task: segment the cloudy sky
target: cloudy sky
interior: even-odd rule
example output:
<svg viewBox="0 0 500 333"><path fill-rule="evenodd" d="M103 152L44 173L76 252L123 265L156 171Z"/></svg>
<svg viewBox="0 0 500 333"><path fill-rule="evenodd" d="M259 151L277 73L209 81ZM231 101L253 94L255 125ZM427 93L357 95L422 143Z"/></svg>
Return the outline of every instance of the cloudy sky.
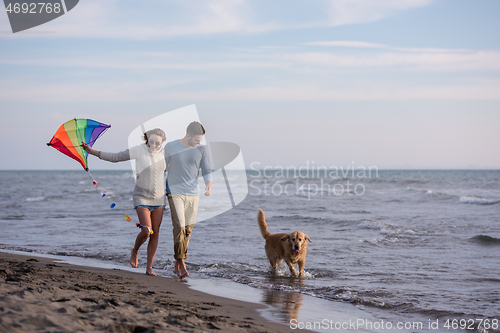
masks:
<svg viewBox="0 0 500 333"><path fill-rule="evenodd" d="M247 167L254 162L261 166L299 166L313 163L317 166L376 166L383 168L500 168L500 38L500 0L310 0L306 1L222 0L185 1L179 0L82 0L74 9L57 19L35 28L12 34L6 12L0 13L0 135L2 141L0 169L79 169L79 164L45 145L60 125L71 118L90 118L113 126L94 146L97 150L118 151L127 148L127 138L131 131L145 121L169 111L195 103L209 141L228 141L240 144ZM92 159L89 166L94 169L127 168Z"/></svg>

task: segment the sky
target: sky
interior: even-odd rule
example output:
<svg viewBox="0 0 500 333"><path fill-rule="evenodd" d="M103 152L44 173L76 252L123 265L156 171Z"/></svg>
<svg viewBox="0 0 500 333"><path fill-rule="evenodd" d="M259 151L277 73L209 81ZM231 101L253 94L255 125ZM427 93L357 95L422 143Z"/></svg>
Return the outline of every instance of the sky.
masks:
<svg viewBox="0 0 500 333"><path fill-rule="evenodd" d="M126 149L128 136L138 125L164 113L194 104L207 131L206 140L231 142L240 145L246 167L331 166L375 166L381 169L500 169L500 74L500 0L310 0L306 1L222 0L187 1L177 0L82 0L68 13L52 21L22 32L12 33L6 12L0 12L0 149L0 170L37 169L82 169L79 164L46 145L61 124L72 118L90 118L113 126L95 143L94 149L116 152ZM90 157L90 169L126 169L129 165L109 163ZM166 133L168 141L177 139Z"/></svg>

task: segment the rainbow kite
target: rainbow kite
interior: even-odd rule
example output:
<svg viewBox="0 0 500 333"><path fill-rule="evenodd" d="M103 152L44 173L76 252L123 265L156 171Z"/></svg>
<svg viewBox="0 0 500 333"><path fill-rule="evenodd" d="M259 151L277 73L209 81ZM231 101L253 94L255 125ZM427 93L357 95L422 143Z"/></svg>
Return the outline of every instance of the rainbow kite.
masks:
<svg viewBox="0 0 500 333"><path fill-rule="evenodd" d="M87 157L88 155L81 146L82 141L92 147L95 141L111 126L106 124L100 123L96 121L88 119L76 119L76 118L66 122L62 125L59 128L51 140L47 145L51 146L66 155L78 161L87 172L88 170Z"/></svg>

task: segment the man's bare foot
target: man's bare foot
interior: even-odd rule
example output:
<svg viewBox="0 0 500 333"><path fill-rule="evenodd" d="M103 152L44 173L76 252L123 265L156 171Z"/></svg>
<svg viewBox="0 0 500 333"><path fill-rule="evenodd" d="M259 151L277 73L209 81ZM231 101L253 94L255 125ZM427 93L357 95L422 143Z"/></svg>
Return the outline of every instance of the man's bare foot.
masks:
<svg viewBox="0 0 500 333"><path fill-rule="evenodd" d="M146 271L146 275L155 276L157 276L157 274L153 272L155 271L152 270L152 268L148 268Z"/></svg>
<svg viewBox="0 0 500 333"><path fill-rule="evenodd" d="M187 270L184 260L183 260L179 262L180 269L180 273L179 275L182 279L182 277L186 277L189 276L189 272L188 274Z"/></svg>
<svg viewBox="0 0 500 333"><path fill-rule="evenodd" d="M132 249L131 252L130 263L132 267L137 268L138 264L138 253L133 251L136 249Z"/></svg>
<svg viewBox="0 0 500 333"><path fill-rule="evenodd" d="M176 260L174 267L173 272L175 275L180 276L180 267L179 260Z"/></svg>
<svg viewBox="0 0 500 333"><path fill-rule="evenodd" d="M185 263L183 259L177 259L175 264L174 271L175 274L182 278L185 277L189 276L189 274L187 271Z"/></svg>
<svg viewBox="0 0 500 333"><path fill-rule="evenodd" d="M188 277L189 275L189 274L186 269L181 269L181 271L179 275L181 278Z"/></svg>

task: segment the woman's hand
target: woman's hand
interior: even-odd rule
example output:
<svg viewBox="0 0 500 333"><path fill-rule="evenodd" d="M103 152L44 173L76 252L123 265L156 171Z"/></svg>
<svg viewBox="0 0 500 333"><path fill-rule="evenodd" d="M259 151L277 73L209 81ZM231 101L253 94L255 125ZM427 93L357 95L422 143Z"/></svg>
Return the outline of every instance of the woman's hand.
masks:
<svg viewBox="0 0 500 333"><path fill-rule="evenodd" d="M90 147L87 143L83 142L82 143L82 148L88 153L95 156L99 157L99 152Z"/></svg>

